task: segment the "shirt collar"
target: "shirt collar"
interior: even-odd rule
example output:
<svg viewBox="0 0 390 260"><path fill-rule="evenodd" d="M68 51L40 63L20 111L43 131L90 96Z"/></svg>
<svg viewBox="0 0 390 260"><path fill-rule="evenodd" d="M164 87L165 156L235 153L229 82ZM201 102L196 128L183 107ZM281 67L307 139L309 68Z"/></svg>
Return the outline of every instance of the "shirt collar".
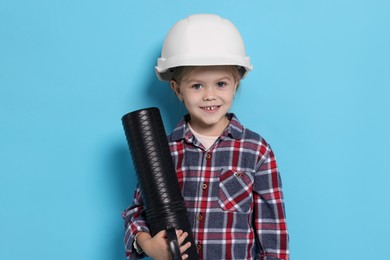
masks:
<svg viewBox="0 0 390 260"><path fill-rule="evenodd" d="M175 129L173 131L171 135L171 141L178 141L182 139L183 139L188 142L192 142L194 141L194 137L188 126L188 123L190 119L190 115L188 113L177 125ZM235 139L241 139L242 137L244 128L233 113L228 113L227 116L229 118L230 122L226 129L225 129L221 135L221 138L225 138L223 137L229 136Z"/></svg>

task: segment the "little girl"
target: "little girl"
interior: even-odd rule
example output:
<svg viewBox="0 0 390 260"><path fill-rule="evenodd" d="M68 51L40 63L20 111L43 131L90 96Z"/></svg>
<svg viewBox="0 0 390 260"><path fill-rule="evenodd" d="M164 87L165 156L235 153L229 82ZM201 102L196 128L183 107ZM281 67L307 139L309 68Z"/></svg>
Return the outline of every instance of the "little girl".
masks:
<svg viewBox="0 0 390 260"><path fill-rule="evenodd" d="M216 15L199 14L191 16L176 23L166 36L156 70L157 75L160 80L169 82L171 88L189 112L168 137L172 158L176 167L177 176L186 205L198 254L200 259L260 259L264 260L289 259L288 239L280 174L270 145L258 134L244 127L230 110L240 81L252 68L249 57L246 56L244 44L240 34L231 22ZM145 218L142 197L138 186L132 205L123 212L126 228L125 243L128 259L142 258L147 255L155 259L170 259L164 230L152 238L149 233L148 222ZM187 243L181 245L182 259L187 259L186 251L191 245ZM181 244L188 234L178 229L177 236Z"/></svg>

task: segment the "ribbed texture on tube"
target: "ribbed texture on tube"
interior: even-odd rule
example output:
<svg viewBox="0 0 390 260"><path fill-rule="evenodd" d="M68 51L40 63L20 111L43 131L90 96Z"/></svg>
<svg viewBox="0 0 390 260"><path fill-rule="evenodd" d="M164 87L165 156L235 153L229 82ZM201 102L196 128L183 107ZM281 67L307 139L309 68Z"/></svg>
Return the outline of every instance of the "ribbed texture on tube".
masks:
<svg viewBox="0 0 390 260"><path fill-rule="evenodd" d="M191 227L188 220L188 215L176 175L176 171L174 166L160 112L158 108L148 108L128 113L122 117L122 122L138 180L143 198L147 219L151 232L152 236L169 227L173 227L190 233L185 242L190 241L192 246L185 252L189 255L189 259L198 259L192 234Z"/></svg>

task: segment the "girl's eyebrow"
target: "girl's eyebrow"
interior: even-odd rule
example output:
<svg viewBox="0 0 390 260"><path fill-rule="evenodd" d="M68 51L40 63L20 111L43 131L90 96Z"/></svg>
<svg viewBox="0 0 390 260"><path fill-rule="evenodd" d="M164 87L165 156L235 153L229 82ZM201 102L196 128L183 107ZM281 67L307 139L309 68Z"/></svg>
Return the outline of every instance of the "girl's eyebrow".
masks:
<svg viewBox="0 0 390 260"><path fill-rule="evenodd" d="M203 82L201 79L197 79L196 78L192 79L184 80L188 83L192 83L194 82L199 83L203 83ZM230 81L234 80L230 77L228 76L223 76L221 77L216 79L216 80L214 81L219 82L223 80L232 80Z"/></svg>
<svg viewBox="0 0 390 260"><path fill-rule="evenodd" d="M196 82L197 83L202 83L202 81L197 79L187 79L189 80L185 80L185 82L190 83Z"/></svg>
<svg viewBox="0 0 390 260"><path fill-rule="evenodd" d="M224 76L222 77L218 80L216 81L227 80L231 80L233 79L228 76Z"/></svg>

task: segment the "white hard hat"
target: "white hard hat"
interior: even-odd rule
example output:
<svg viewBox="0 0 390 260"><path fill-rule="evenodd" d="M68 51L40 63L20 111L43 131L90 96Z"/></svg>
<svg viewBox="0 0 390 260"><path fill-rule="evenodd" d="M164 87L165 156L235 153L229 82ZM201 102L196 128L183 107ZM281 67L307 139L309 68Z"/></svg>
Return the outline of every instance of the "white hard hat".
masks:
<svg viewBox="0 0 390 260"><path fill-rule="evenodd" d="M179 21L175 24L168 33L164 41L160 58L158 58L155 70L159 79L163 81L170 81L172 78L173 68L181 66L201 66L224 65L235 65L244 68L242 78L254 67L250 63L250 59L246 54L245 46L241 35L234 25L228 20L224 19L217 15L207 14L196 14Z"/></svg>

